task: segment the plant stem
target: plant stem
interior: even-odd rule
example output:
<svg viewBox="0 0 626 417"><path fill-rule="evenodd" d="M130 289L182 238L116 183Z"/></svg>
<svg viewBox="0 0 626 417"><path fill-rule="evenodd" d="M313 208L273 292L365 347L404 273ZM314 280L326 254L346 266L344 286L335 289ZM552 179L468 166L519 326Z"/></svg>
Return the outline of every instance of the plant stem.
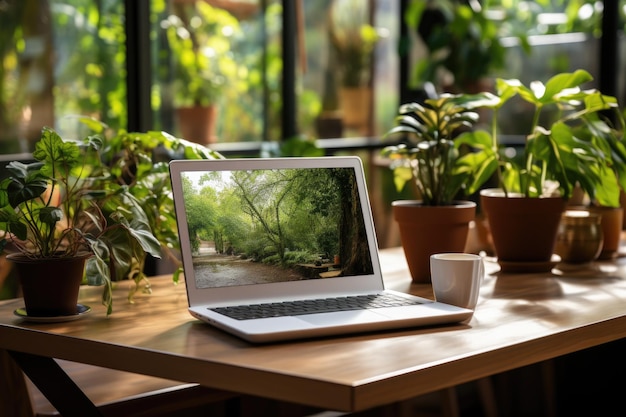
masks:
<svg viewBox="0 0 626 417"><path fill-rule="evenodd" d="M530 179L532 174L533 158L533 153L528 149L530 141L536 134L536 129L538 125L539 121L539 117L542 109L542 104L537 102L533 118L530 134L528 135L525 143L526 167L526 173L520 173L520 189L525 197L530 197ZM544 175L545 167L545 163L542 169L542 175Z"/></svg>
<svg viewBox="0 0 626 417"><path fill-rule="evenodd" d="M498 160L498 165L496 170L497 174L498 183L504 192L506 198L508 196L508 191L506 186L504 183L502 175L502 168L500 163L500 159L498 155L499 151L498 147L497 132L497 123L499 107L498 109L497 107L493 109L493 114L491 122L491 130L492 150L496 156L497 162Z"/></svg>

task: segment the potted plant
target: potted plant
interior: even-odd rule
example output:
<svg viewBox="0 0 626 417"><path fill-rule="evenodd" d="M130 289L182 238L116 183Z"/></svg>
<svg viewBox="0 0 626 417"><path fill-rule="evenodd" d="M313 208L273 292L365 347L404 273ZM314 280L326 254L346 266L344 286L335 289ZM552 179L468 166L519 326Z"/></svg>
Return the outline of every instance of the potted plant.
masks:
<svg viewBox="0 0 626 417"><path fill-rule="evenodd" d="M419 200L399 200L392 203L393 214L400 227L401 239L413 281L418 282L429 282L430 276L429 258L431 254L439 252L464 252L470 221L474 220L476 204L471 201L458 201L459 195L463 194L465 185L470 181L471 172L460 162L462 158L480 158L479 153L465 156L458 140L470 133L466 129L472 127L479 117L473 109L483 106L489 98L486 94L468 95L443 94L436 98L426 99L424 104L411 103L400 106L396 126L387 133L387 138L402 136L404 143L383 148L382 155L391 159L396 188L401 191L408 182L413 185Z"/></svg>
<svg viewBox="0 0 626 417"><path fill-rule="evenodd" d="M477 1L447 0L409 2L404 17L405 24L421 38L426 49L426 55L416 62L411 77L411 83L416 86L428 82L434 83L439 89L456 93L475 93L485 90L483 86L493 72L503 68L505 63L506 50L500 41L504 26L489 17L486 6ZM525 35L518 36L523 49L528 52L530 48Z"/></svg>
<svg viewBox="0 0 626 417"><path fill-rule="evenodd" d="M241 92L240 67L232 51L236 37L242 34L238 20L227 11L213 6L201 0L188 3L178 2L174 5L176 11L160 23L165 32L172 57L173 103L176 109L181 137L204 144L215 143L216 137L218 104L224 93L224 87Z"/></svg>
<svg viewBox="0 0 626 417"><path fill-rule="evenodd" d="M351 128L364 129L371 118L372 94L371 82L372 70L372 58L375 46L380 38L378 32L369 22L369 9L367 3L359 0L334 0L329 11L329 26L331 43L336 53L340 70L340 88L339 92L340 104L344 125Z"/></svg>
<svg viewBox="0 0 626 417"><path fill-rule="evenodd" d="M583 89L583 85L593 79L584 69L573 72L557 74L544 83L536 81L525 87L520 81L497 79L496 84L497 94L486 93L491 99L493 112L491 133L484 131L474 131L459 140L477 150L480 157L461 161L472 172L475 183L469 185L469 192L477 191L486 178L495 173L500 189L481 190L481 206L486 212L498 260L503 270L550 270L554 263L552 259L556 236L561 215L576 185L601 205L618 206L620 190L626 185L626 148L620 130L614 128L607 112L614 112L620 121L617 100L594 89ZM498 114L502 107L516 95L534 107L534 118L520 154L509 158L498 140ZM548 110L553 110L553 118L543 117ZM529 243L528 247L520 248L520 243ZM504 211L501 218L499 209Z"/></svg>
<svg viewBox="0 0 626 417"><path fill-rule="evenodd" d="M327 63L323 73L323 80L324 80L320 112L316 120L316 130L319 138L323 139L328 138L339 138L343 136L343 119L340 104L338 78L338 73L339 67L338 63L339 57L338 51L332 47L331 29L328 33Z"/></svg>
<svg viewBox="0 0 626 417"><path fill-rule="evenodd" d="M108 168L99 162L103 139L94 135L75 141L62 139L54 129L44 128L32 154L36 162L28 163L12 162L6 167L10 175L0 183L0 229L2 233L2 247L10 254L6 257L16 265L23 292L27 317L68 317L80 313L77 299L79 286L83 280L83 271L87 284L104 286L103 302L107 307L107 315L112 312L111 281L119 277L134 277L142 274L142 266L147 253L160 257L160 244L151 231L147 216L140 203L129 191L127 187L110 181Z"/></svg>
<svg viewBox="0 0 626 417"><path fill-rule="evenodd" d="M111 182L125 187L137 200L143 208L152 231L161 245L161 260L174 266L173 275L174 283L178 282L182 269L178 251L179 243L174 205L171 190L168 164L171 159L216 159L223 158L220 154L202 145L179 138L162 131L134 132L112 131L103 123L97 120L79 116L78 121L89 129L89 133L102 137L103 145L98 155L94 154L105 167Z"/></svg>

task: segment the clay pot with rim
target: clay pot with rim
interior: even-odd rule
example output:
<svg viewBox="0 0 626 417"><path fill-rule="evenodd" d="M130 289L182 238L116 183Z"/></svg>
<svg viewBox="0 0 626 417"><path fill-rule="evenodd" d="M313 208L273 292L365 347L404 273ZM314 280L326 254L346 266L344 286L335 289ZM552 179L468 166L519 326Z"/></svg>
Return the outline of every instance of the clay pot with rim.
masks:
<svg viewBox="0 0 626 417"><path fill-rule="evenodd" d="M370 120L371 109L372 92L371 88L366 86L362 86L358 87L342 87L339 92L343 119L343 125L347 127L363 129L366 128L367 124Z"/></svg>
<svg viewBox="0 0 626 417"><path fill-rule="evenodd" d="M435 253L452 252L462 253L466 245L470 222L475 218L476 204L470 201L458 201L448 206L424 206L420 200L399 200L392 203L394 218L399 226L401 241L412 278L413 283L430 283L430 256Z"/></svg>
<svg viewBox="0 0 626 417"><path fill-rule="evenodd" d="M8 254L6 258L14 264L22 290L27 316L38 317L54 317L74 315L78 314L78 294L84 275L85 260L92 254L83 254L72 257L46 258L30 258L20 253Z"/></svg>
<svg viewBox="0 0 626 417"><path fill-rule="evenodd" d="M592 206L587 209L591 212L599 214L601 218L600 224L602 228L603 236L603 246L599 256L598 257L599 260L611 260L616 258L618 254L623 224L623 207L614 207Z"/></svg>
<svg viewBox="0 0 626 417"><path fill-rule="evenodd" d="M217 126L217 105L210 105L208 106L201 106L178 108L176 110L181 137L187 140L205 145L214 144L217 140L216 132Z"/></svg>
<svg viewBox="0 0 626 417"><path fill-rule="evenodd" d="M535 270L534 265L551 269L550 264L553 258L557 235L561 218L568 201L560 197L527 197L510 193L506 198L503 191L499 189L486 189L481 191L480 196L481 207L486 215L493 241L495 253L503 271L509 265L527 265L528 267L513 268L519 272L526 272Z"/></svg>

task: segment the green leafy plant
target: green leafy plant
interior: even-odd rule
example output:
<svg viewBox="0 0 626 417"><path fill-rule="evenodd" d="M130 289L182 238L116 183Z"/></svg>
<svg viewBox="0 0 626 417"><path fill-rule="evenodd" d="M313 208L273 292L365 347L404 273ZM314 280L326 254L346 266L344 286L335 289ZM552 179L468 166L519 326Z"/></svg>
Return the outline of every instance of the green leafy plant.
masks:
<svg viewBox="0 0 626 417"><path fill-rule="evenodd" d="M176 283L182 271L176 252L179 246L176 220L169 176L168 162L172 159L210 159L221 158L220 154L205 147L173 136L165 132L153 131L142 133L111 130L106 124L88 117L67 117L76 120L89 131L82 140L63 139L56 131L48 128L44 129L33 156L37 162L30 163L12 162L7 167L10 174L0 185L0 227L3 247L37 258L72 256L82 251L94 254L87 262L86 281L88 285L104 285L103 298L109 315L112 311L111 296L112 282L131 278L136 284L129 294L130 300L142 281L147 283L144 266L147 254L159 258L164 256L179 266L172 277Z"/></svg>
<svg viewBox="0 0 626 417"><path fill-rule="evenodd" d="M150 227L161 246L161 255L177 266L173 274L174 282L178 282L182 269L181 263L177 253L179 242L175 212L171 189L168 164L171 159L222 159L220 154L201 145L173 136L166 132L160 131L136 132L116 131L109 129L106 125L95 119L80 117L79 121L89 128L90 132L102 138L103 144L99 154L93 154L89 164L103 164L111 182L125 188L140 204L143 209Z"/></svg>
<svg viewBox="0 0 626 417"><path fill-rule="evenodd" d="M443 94L436 98L425 100L424 104L410 103L400 106L396 124L386 135L391 138L400 136L405 143L384 147L382 155L391 159L396 187L400 192L407 182L412 182L419 197L425 205L438 206L451 204L459 192L463 191L464 185L469 181L471 173L460 162L463 153L458 140L468 134L467 129L471 128L480 117L473 109L487 105L491 99L487 94L463 95ZM480 156L471 155L466 158L475 158Z"/></svg>
<svg viewBox="0 0 626 417"><path fill-rule="evenodd" d="M476 191L485 180L493 174L497 176L499 185L506 194L515 193L528 197L537 197L558 194L565 198L571 197L574 188L577 184L593 199L601 205L619 206L619 189L626 189L626 146L623 135L624 121L615 97L608 96L595 89L582 89L585 83L592 81L592 77L587 71L579 70L571 73L556 74L545 83L536 81L525 87L519 80L497 79L497 94L485 93L490 98L493 115L491 122L491 132L481 131L472 132L459 139L459 143L468 145L478 151L479 159L470 154L461 161L472 174L474 182L468 186L470 193ZM498 139L498 116L500 109L516 95L534 107L534 117L520 155L509 157ZM543 114L549 110L557 115L547 121Z"/></svg>
<svg viewBox="0 0 626 417"><path fill-rule="evenodd" d="M408 27L417 31L422 38L428 51L427 56L417 62L412 75L412 84L420 85L426 82L432 82L437 86L443 85L455 92L471 92L477 83L494 72L504 67L506 50L500 42L502 34L501 25L489 18L485 6L477 1L443 0L431 1L413 0L409 4L404 18ZM525 36L519 36L522 45L526 51L530 50Z"/></svg>
<svg viewBox="0 0 626 417"><path fill-rule="evenodd" d="M35 162L25 164L17 161L11 162L7 167L10 175L0 183L0 228L3 232L2 247L30 257L40 259L75 256L83 252L91 253L86 269L86 282L91 285L104 285L103 302L107 307L107 315L112 312L111 281L121 277L140 280L144 261L147 253L160 257L160 246L152 231L146 214L140 202L129 192L128 187L110 181L108 168L98 159L103 145L102 137L88 136L82 140L64 140L54 129L44 128L33 153Z"/></svg>
<svg viewBox="0 0 626 417"><path fill-rule="evenodd" d="M366 2L355 0L334 0L329 13L329 27L331 44L335 48L341 71L341 85L348 87L355 87L368 85L371 77L371 62L373 50L380 37L376 29L369 24L368 9Z"/></svg>
<svg viewBox="0 0 626 417"><path fill-rule="evenodd" d="M172 55L173 72L174 106L179 107L191 107L197 105L205 106L216 102L225 88L242 88L241 68L232 51L235 40L242 33L238 20L225 10L213 7L204 1L196 1L188 5L180 4L176 6L176 14L171 14L160 23L165 32Z"/></svg>

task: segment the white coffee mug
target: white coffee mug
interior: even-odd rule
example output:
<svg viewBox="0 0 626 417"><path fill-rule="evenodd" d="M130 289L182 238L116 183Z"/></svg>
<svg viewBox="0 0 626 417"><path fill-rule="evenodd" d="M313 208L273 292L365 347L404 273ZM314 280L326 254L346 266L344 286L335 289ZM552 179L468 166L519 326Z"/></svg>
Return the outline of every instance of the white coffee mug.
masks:
<svg viewBox="0 0 626 417"><path fill-rule="evenodd" d="M475 309L484 274L484 267L482 257L474 254L460 253L440 253L431 255L430 259L431 275L431 280L436 301L461 307L471 309Z"/></svg>

